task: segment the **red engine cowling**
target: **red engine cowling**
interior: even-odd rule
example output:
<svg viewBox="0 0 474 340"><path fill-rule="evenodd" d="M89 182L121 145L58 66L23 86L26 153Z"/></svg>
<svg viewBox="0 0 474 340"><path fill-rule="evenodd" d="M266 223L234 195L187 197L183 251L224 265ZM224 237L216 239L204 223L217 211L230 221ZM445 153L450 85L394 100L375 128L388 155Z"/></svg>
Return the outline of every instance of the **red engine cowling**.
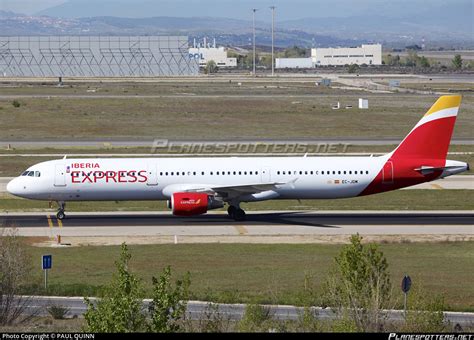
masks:
<svg viewBox="0 0 474 340"><path fill-rule="evenodd" d="M173 214L179 216L189 216L203 214L207 212L209 203L208 202L209 198L208 194L204 193L180 192L182 193L174 193L171 198L169 202L169 208L172 209Z"/></svg>

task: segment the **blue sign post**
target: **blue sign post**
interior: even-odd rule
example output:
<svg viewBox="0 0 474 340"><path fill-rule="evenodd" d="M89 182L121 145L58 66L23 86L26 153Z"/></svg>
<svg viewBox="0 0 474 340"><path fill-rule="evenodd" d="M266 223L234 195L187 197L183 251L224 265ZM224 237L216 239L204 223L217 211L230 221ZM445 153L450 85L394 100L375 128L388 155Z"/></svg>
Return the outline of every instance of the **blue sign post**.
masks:
<svg viewBox="0 0 474 340"><path fill-rule="evenodd" d="M45 290L47 290L47 284L48 274L48 270L52 268L52 255L43 255L42 258L42 268L44 272L44 278Z"/></svg>

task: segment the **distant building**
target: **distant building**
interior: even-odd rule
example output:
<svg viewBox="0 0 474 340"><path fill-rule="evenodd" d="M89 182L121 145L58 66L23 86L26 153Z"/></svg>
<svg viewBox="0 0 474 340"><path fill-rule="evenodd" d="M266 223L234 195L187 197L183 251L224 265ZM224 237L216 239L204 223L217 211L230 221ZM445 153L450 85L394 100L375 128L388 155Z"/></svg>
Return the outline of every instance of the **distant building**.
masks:
<svg viewBox="0 0 474 340"><path fill-rule="evenodd" d="M276 58L275 63L275 69L294 68L312 68L313 66L312 59L310 58Z"/></svg>
<svg viewBox="0 0 474 340"><path fill-rule="evenodd" d="M237 58L228 58L227 54L227 50L223 47L216 47L215 39L212 45L207 43L205 38L203 44L196 44L195 40L192 48L189 48L189 57L191 60L195 60L199 61L199 67L205 67L210 60L214 61L218 67L237 67Z"/></svg>
<svg viewBox="0 0 474 340"><path fill-rule="evenodd" d="M382 65L382 44L364 44L359 47L341 48L343 47L333 48L315 48L311 49L311 55L312 63L316 66L332 66L356 64L360 65L364 64L371 65Z"/></svg>

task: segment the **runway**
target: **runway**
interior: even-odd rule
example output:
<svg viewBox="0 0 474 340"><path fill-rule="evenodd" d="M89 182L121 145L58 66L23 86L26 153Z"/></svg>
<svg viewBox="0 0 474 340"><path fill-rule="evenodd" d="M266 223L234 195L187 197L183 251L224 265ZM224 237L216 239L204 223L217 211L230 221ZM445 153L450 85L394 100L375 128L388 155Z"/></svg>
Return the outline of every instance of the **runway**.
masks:
<svg viewBox="0 0 474 340"><path fill-rule="evenodd" d="M245 222L233 222L226 214L219 212L187 218L172 216L169 212L105 213L69 213L67 219L60 221L52 214L43 213L1 214L0 221L3 226L18 228L18 234L24 236L35 236L52 237L58 234L67 237L86 237L149 236L197 236L201 237L218 236L284 236L350 235L357 233L364 235L474 235L474 211L448 212L416 211L404 212L345 211L329 212L301 212L297 211L279 212L263 212L249 212Z"/></svg>

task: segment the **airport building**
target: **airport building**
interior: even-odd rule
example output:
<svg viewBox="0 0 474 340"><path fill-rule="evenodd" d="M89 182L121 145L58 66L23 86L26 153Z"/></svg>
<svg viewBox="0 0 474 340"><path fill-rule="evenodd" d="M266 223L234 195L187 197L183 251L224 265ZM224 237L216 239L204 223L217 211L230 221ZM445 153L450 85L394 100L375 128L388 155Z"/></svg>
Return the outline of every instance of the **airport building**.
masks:
<svg viewBox="0 0 474 340"><path fill-rule="evenodd" d="M61 76L76 77L145 77L168 76L190 76L199 74L199 67L197 62L188 57L188 37L184 36L4 36L0 37L0 77L57 77Z"/></svg>
<svg viewBox="0 0 474 340"><path fill-rule="evenodd" d="M382 65L382 44L364 44L359 47L341 48L342 47L334 48L315 48L311 49L311 58L314 66L337 66L354 64L363 65L361 64L372 65Z"/></svg>
<svg viewBox="0 0 474 340"><path fill-rule="evenodd" d="M194 60L199 62L199 67L205 67L210 60L214 61L218 67L237 67L237 58L229 58L227 54L227 50L223 47L217 47L215 39L212 45L208 43L205 38L202 44L197 44L194 39L193 47L189 49L189 56L190 60Z"/></svg>

